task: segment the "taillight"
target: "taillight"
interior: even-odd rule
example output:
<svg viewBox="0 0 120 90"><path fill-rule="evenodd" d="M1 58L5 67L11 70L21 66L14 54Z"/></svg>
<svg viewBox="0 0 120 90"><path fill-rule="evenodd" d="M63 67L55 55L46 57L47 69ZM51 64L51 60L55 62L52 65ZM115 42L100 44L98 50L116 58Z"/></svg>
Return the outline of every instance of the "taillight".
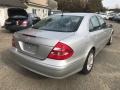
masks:
<svg viewBox="0 0 120 90"><path fill-rule="evenodd" d="M12 42L12 46L15 47L16 47L15 40L14 36L13 35Z"/></svg>
<svg viewBox="0 0 120 90"><path fill-rule="evenodd" d="M28 21L26 20L24 21L23 21L21 26L27 27L26 26L28 25Z"/></svg>
<svg viewBox="0 0 120 90"><path fill-rule="evenodd" d="M48 56L48 58L58 60L64 60L69 58L73 55L74 51L73 52L72 48L65 44L60 42L58 42L52 50Z"/></svg>

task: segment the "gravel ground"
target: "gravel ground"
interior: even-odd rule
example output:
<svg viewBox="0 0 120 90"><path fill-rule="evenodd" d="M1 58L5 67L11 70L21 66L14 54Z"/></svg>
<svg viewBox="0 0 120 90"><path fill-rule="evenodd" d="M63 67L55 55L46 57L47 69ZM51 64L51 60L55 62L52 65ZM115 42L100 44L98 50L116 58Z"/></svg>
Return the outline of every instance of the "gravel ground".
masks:
<svg viewBox="0 0 120 90"><path fill-rule="evenodd" d="M120 24L114 23L113 22L115 32L114 35L113 44L110 46L105 47L97 56L95 59L95 63L94 67L92 71L89 75L84 75L76 74L65 79L59 80L51 79L31 72L27 70L20 67L13 62L9 59L10 56L8 50L11 46L11 42L12 34L11 34L6 31L1 29L0 32L0 90L120 90Z"/></svg>

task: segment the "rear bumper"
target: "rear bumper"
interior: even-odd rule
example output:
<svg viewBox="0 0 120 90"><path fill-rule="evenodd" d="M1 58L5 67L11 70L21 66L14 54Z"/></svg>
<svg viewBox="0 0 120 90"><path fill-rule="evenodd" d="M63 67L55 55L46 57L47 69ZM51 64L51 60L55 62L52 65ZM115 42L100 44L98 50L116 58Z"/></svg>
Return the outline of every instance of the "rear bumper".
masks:
<svg viewBox="0 0 120 90"><path fill-rule="evenodd" d="M18 52L17 49L13 48L11 50L10 48L11 55L11 59L15 61L16 63L25 68L29 70L38 74L40 74L44 76L57 79L61 79L69 76L80 71L81 69L82 71L84 60L78 60L79 62L80 63L76 62L72 63L72 64L61 67L53 66L48 64L42 63L45 62L31 57L29 56L27 56L23 54Z"/></svg>

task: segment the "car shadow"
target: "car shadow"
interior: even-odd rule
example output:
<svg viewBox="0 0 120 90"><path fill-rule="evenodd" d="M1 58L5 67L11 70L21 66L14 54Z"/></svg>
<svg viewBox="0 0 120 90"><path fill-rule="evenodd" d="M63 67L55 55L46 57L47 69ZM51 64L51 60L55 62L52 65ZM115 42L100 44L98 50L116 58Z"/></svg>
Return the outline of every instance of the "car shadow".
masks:
<svg viewBox="0 0 120 90"><path fill-rule="evenodd" d="M4 50L6 51L1 52L1 58L3 63L16 72L25 76L28 77L35 79L38 79L36 80L41 79L47 79L47 77L42 76L38 74L32 72L28 70L23 68L18 65L11 59L10 58L10 54L9 50Z"/></svg>
<svg viewBox="0 0 120 90"><path fill-rule="evenodd" d="M1 28L1 32L4 33L11 33L9 31L4 28Z"/></svg>

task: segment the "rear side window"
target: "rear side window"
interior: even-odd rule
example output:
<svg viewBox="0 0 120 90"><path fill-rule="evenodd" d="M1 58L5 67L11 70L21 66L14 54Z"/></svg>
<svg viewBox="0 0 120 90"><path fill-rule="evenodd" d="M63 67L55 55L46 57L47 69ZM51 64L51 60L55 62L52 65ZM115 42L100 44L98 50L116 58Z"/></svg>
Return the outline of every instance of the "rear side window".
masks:
<svg viewBox="0 0 120 90"><path fill-rule="evenodd" d="M101 27L101 28L105 28L106 27L106 23L102 17L98 16L97 17L100 23Z"/></svg>
<svg viewBox="0 0 120 90"><path fill-rule="evenodd" d="M97 16L101 25L105 23L105 22L102 17L98 16Z"/></svg>
<svg viewBox="0 0 120 90"><path fill-rule="evenodd" d="M93 16L91 19L91 21L93 25L93 27L99 27L99 25L100 25L98 20L96 16Z"/></svg>
<svg viewBox="0 0 120 90"><path fill-rule="evenodd" d="M93 30L93 26L90 20L89 25L89 31L92 32Z"/></svg>
<svg viewBox="0 0 120 90"><path fill-rule="evenodd" d="M90 21L90 28L93 27L93 28L92 32L93 31L99 30L100 24L97 17L95 16L93 16Z"/></svg>
<svg viewBox="0 0 120 90"><path fill-rule="evenodd" d="M43 20L42 20L35 25L34 24L33 28L41 30L51 31L62 32L73 32L77 31L77 30L81 23L83 19L83 16L77 16L63 15L64 16L60 15L55 15L51 16Z"/></svg>

